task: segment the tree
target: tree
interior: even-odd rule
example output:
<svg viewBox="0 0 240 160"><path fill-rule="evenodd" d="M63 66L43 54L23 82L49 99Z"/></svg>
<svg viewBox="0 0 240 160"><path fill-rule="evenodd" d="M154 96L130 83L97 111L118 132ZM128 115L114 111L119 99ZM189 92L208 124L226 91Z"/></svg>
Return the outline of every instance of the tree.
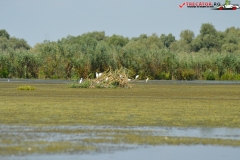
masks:
<svg viewBox="0 0 240 160"><path fill-rule="evenodd" d="M24 39L20 39L13 37L12 36L9 40L9 43L12 49L13 47L14 50L18 49L22 49L27 50L31 48Z"/></svg>
<svg viewBox="0 0 240 160"><path fill-rule="evenodd" d="M204 49L204 52L208 50L208 51L214 48L214 49L218 49L220 46L218 37L218 33L214 26L213 25L209 23L204 23L206 24L202 24L200 31L200 34L192 41L191 46L191 50L197 52L201 50L203 51Z"/></svg>
<svg viewBox="0 0 240 160"><path fill-rule="evenodd" d="M217 33L217 31L213 25L209 23L206 23L202 24L200 31L200 36L202 37L209 34L210 35L216 35Z"/></svg>
<svg viewBox="0 0 240 160"><path fill-rule="evenodd" d="M161 34L160 39L163 43L165 47L169 48L167 47L169 47L171 43L177 41L175 39L175 35L174 37L171 33L166 36L165 34Z"/></svg>
<svg viewBox="0 0 240 160"><path fill-rule="evenodd" d="M194 36L195 36L193 31L187 30L183 30L182 32L181 30L180 37L183 41L184 40L187 44L191 43L194 38Z"/></svg>
<svg viewBox="0 0 240 160"><path fill-rule="evenodd" d="M6 37L8 40L10 37L10 36L8 32L4 29L3 29L1 30L0 31L0 37Z"/></svg>
<svg viewBox="0 0 240 160"><path fill-rule="evenodd" d="M112 34L112 36L108 38L107 43L110 45L118 46L122 47L126 45L128 42L129 41L128 38L124 38L123 36L119 36L114 34L113 36Z"/></svg>

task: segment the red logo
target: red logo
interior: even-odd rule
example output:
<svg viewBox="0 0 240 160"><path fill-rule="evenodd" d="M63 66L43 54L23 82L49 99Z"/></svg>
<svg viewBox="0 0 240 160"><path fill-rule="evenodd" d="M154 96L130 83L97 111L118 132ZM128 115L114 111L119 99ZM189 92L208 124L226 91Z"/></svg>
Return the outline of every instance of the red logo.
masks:
<svg viewBox="0 0 240 160"><path fill-rule="evenodd" d="M182 5L179 5L180 9L181 8L185 5L185 1Z"/></svg>

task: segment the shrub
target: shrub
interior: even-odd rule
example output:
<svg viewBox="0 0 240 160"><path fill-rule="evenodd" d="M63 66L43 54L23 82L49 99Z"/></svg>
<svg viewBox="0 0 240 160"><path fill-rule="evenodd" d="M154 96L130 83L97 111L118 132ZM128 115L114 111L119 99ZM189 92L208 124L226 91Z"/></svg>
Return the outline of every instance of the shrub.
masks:
<svg viewBox="0 0 240 160"><path fill-rule="evenodd" d="M170 80L171 78L171 76L169 72L168 73L162 72L158 74L157 78L161 80Z"/></svg>
<svg viewBox="0 0 240 160"><path fill-rule="evenodd" d="M221 76L221 80L234 80L234 75L230 73L225 73Z"/></svg>
<svg viewBox="0 0 240 160"><path fill-rule="evenodd" d="M240 80L240 75L238 74L228 73L226 73L221 76L221 80Z"/></svg>
<svg viewBox="0 0 240 160"><path fill-rule="evenodd" d="M16 89L21 90L33 90L37 89L33 86L29 86L25 85L24 86L20 86Z"/></svg>
<svg viewBox="0 0 240 160"><path fill-rule="evenodd" d="M6 69L0 69L0 78L7 78L9 73L8 72Z"/></svg>
<svg viewBox="0 0 240 160"><path fill-rule="evenodd" d="M80 85L79 83L79 88L89 88L91 84L91 81L89 80L84 80Z"/></svg>
<svg viewBox="0 0 240 160"><path fill-rule="evenodd" d="M77 88L77 86L76 82L74 82L67 85L69 86L67 87L72 88Z"/></svg>
<svg viewBox="0 0 240 160"><path fill-rule="evenodd" d="M195 73L193 69L178 69L176 73L176 79L179 80L194 80L195 78Z"/></svg>
<svg viewBox="0 0 240 160"><path fill-rule="evenodd" d="M210 70L206 71L203 75L204 79L207 80L216 80L217 78L217 74L216 74Z"/></svg>

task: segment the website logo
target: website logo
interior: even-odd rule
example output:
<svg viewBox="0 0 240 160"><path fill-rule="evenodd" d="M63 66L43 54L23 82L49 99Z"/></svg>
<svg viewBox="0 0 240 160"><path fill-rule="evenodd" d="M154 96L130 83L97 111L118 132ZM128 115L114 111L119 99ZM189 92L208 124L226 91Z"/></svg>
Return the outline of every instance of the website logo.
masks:
<svg viewBox="0 0 240 160"><path fill-rule="evenodd" d="M240 9L240 8L239 4L231 4L231 1L229 0L225 0L225 2L226 3L222 4L219 2L184 2L178 6L180 7L178 8L182 8L181 9L185 6L188 8L211 8L213 10L235 10Z"/></svg>

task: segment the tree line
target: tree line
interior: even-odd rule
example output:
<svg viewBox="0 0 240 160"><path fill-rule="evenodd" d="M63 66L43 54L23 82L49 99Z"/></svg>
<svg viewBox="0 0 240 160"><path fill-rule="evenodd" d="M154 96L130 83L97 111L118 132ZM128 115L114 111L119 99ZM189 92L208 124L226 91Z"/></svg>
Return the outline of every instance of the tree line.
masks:
<svg viewBox="0 0 240 160"><path fill-rule="evenodd" d="M20 39L10 36L6 30L0 30L0 78L37 78L62 79L94 78L96 72L103 72L110 68L113 69L125 68L129 70L130 77L134 77L138 73L140 79L144 79L149 76L152 79L162 79L169 80L171 79L184 80L204 79L209 80L240 80L240 29L234 27L228 28L224 31L217 31L213 25L209 23L204 23L201 26L199 35L195 36L191 30L183 30L180 34L180 39L176 40L172 34L162 34L159 36L156 34L149 35L143 34L138 37L129 38L118 35L106 36L104 31L100 32L91 32L76 36L68 36L57 41L51 41L45 40L44 42L36 44L34 47L30 47L24 39Z"/></svg>

